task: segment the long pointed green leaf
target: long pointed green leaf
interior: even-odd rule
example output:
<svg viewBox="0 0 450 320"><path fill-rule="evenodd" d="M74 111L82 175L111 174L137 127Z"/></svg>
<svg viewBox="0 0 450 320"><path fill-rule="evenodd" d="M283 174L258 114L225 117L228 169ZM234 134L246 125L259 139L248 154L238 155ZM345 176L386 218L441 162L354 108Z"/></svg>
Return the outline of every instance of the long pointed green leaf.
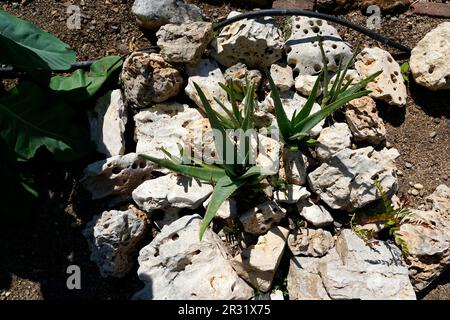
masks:
<svg viewBox="0 0 450 320"><path fill-rule="evenodd" d="M344 92L340 93L338 97L337 96L337 100L341 99L345 97L353 94L359 91L360 90L365 88L367 84L371 82L379 76L382 72L381 70L371 75L365 79L359 82Z"/></svg>
<svg viewBox="0 0 450 320"><path fill-rule="evenodd" d="M226 121L227 125L232 124L231 128L238 128L240 125L238 121L235 118L234 114L226 107L222 101L221 101L216 97L214 97L214 99L218 105L222 108L229 118L225 120L225 123ZM224 122L224 118L223 116L221 117L219 117L222 122ZM219 113L215 113L219 116L221 116Z"/></svg>
<svg viewBox="0 0 450 320"><path fill-rule="evenodd" d="M208 182L216 182L226 175L224 170L219 168L215 169L211 168L196 167L188 165L178 164L170 160L166 159L161 159L157 158L147 155L138 155L143 158L151 161L159 165L164 168L166 168L183 175L201 180Z"/></svg>
<svg viewBox="0 0 450 320"><path fill-rule="evenodd" d="M200 231L199 236L201 240L208 226L214 217L221 205L236 191L245 184L245 181L232 180L229 176L225 176L218 180L214 188L214 190L207 208Z"/></svg>
<svg viewBox="0 0 450 320"><path fill-rule="evenodd" d="M222 141L217 140L219 139L214 139L215 141L216 150L226 169L228 171L234 173L234 168L230 165L226 164L227 161L226 156L226 152L227 146L233 146L234 144L226 133L224 128L219 120L216 115L216 112L212 108L205 95L199 86L195 82L194 85L199 95L201 101L204 107L206 112L212 128L219 131L222 136ZM221 141L224 145L219 145Z"/></svg>
<svg viewBox="0 0 450 320"><path fill-rule="evenodd" d="M330 116L333 112L342 107L349 102L353 100L367 95L370 91L366 90L364 91L358 92L351 95L343 98L327 106L322 109L301 122L297 126L294 130L299 133L303 132L307 133L323 120Z"/></svg>
<svg viewBox="0 0 450 320"><path fill-rule="evenodd" d="M311 93L307 101L301 110L295 117L293 122L295 127L295 124L300 122L305 119L310 115L312 108L317 98L320 84L323 73L321 72L318 77L314 85Z"/></svg>
<svg viewBox="0 0 450 320"><path fill-rule="evenodd" d="M282 105L281 99L277 88L269 72L266 69L266 75L269 81L271 92L272 98L274 103L275 113L276 118L281 135L286 142L288 141L292 131L291 126L291 122L290 122Z"/></svg>

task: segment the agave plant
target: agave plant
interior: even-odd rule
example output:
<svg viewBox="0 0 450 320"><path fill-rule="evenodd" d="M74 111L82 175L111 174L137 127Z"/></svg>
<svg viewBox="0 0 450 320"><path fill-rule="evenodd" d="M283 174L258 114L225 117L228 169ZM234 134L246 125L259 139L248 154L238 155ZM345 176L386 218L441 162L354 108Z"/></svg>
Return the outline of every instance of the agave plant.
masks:
<svg viewBox="0 0 450 320"><path fill-rule="evenodd" d="M200 87L194 84L213 129L222 136L215 140L215 146L218 157L218 164L207 164L197 159L192 159L194 164L184 164L178 159L167 153L169 159L160 159L147 155L140 156L177 173L214 184L214 188L200 231L200 240L220 207L225 201L240 189L259 188L263 187L262 181L270 172L266 171L252 162L252 151L250 137L245 135L244 142L240 145L231 139L227 133L227 129L238 129L244 132L253 128L253 117L255 89L252 84L245 89L244 106L242 112L237 105L238 96L233 89L233 85L225 86L230 94L232 111L228 110L223 103L219 103L225 111L226 117L213 110ZM227 163L227 146L232 146L233 161Z"/></svg>
<svg viewBox="0 0 450 320"><path fill-rule="evenodd" d="M310 138L310 132L316 125L352 100L368 95L371 91L365 89L366 85L380 75L382 71L373 74L356 84L352 86L352 80L348 81L344 84L348 69L353 63L356 56L356 52L343 68L342 60L339 65L335 80L329 91L330 77L328 71L322 43L319 37L319 45L322 52L325 69L319 74L311 93L300 112L295 112L290 120L283 107L278 90L269 72L266 71L270 86L272 98L274 103L275 114L279 130L282 138L287 147L291 150L296 150L302 145L311 146L317 142ZM321 110L313 114L311 112L314 104L319 97L319 88L323 78L323 92L322 97Z"/></svg>

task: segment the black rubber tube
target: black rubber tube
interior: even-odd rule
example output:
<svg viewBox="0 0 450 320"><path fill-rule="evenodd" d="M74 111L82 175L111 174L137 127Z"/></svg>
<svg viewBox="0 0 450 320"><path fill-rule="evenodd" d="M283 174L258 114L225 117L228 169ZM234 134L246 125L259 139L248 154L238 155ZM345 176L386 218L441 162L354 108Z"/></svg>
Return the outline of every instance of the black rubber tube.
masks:
<svg viewBox="0 0 450 320"><path fill-rule="evenodd" d="M259 17L272 16L302 16L316 18L336 23L355 30L369 37L399 50L409 53L413 50L393 40L383 36L367 28L365 28L349 21L330 15L317 12L297 9L267 9L265 10L259 10L241 14L218 23L214 25L214 30L219 30L226 26L243 19L254 19Z"/></svg>

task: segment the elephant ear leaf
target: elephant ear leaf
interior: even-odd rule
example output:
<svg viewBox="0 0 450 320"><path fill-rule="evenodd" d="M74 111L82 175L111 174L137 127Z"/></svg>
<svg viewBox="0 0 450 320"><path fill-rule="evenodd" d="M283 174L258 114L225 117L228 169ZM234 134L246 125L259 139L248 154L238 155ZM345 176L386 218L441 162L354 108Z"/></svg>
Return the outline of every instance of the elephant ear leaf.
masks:
<svg viewBox="0 0 450 320"><path fill-rule="evenodd" d="M52 70L68 70L75 61L76 57L76 53L68 48L69 46L54 36L42 30L31 23L15 17L1 10L0 11L0 64L9 64L21 69L35 69L51 71Z"/></svg>
<svg viewBox="0 0 450 320"><path fill-rule="evenodd" d="M73 160L85 156L87 152L91 151L88 135L85 129L70 122L73 112L71 108L60 100L53 99L49 99L48 96L40 87L33 83L23 82L9 91L7 94L0 98L0 136L6 143L16 154L19 160L26 160L31 159L39 148L44 147L53 154L57 160Z"/></svg>

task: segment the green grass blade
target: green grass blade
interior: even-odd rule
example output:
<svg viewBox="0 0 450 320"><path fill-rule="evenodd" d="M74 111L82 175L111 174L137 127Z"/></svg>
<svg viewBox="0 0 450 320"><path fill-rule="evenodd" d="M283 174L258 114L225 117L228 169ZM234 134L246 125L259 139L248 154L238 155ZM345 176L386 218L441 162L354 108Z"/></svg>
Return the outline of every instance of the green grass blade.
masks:
<svg viewBox="0 0 450 320"><path fill-rule="evenodd" d="M207 208L200 231L199 236L201 240L208 226L211 222L221 205L236 191L245 184L245 181L232 180L229 176L225 176L218 180L214 188L214 190Z"/></svg>
<svg viewBox="0 0 450 320"><path fill-rule="evenodd" d="M272 97L274 103L275 113L276 118L281 135L286 143L289 139L292 132L291 128L291 124L282 105L281 99L277 88L269 72L266 69L266 75L269 81Z"/></svg>
<svg viewBox="0 0 450 320"><path fill-rule="evenodd" d="M219 106L223 109L229 118L228 119L224 118L222 115L216 112L216 115L221 116L220 120L223 121L223 119L227 119L225 120L228 126L231 122L233 124L232 128L236 128L240 125L235 118L234 114L226 107L222 101L221 101L216 97L214 97L214 99Z"/></svg>
<svg viewBox="0 0 450 320"><path fill-rule="evenodd" d="M179 164L167 159L161 159L157 158L147 155L138 155L147 160L149 160L163 167L183 175L194 178L204 181L209 182L217 182L226 175L224 170L220 168L212 169L214 168L208 168L198 167L187 165Z"/></svg>

